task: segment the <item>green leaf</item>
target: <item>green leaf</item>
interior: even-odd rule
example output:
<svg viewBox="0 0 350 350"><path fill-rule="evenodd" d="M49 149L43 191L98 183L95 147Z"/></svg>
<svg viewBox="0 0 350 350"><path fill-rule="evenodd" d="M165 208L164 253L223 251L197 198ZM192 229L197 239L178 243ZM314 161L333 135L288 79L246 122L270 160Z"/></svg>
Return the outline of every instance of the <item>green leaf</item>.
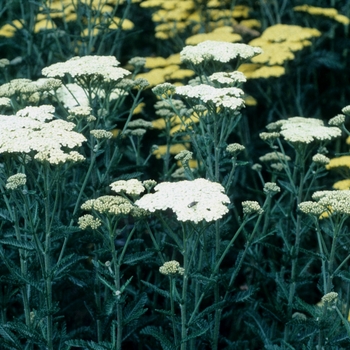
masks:
<svg viewBox="0 0 350 350"><path fill-rule="evenodd" d="M116 291L114 286L113 286L104 278L99 274L98 273L98 277L101 282L112 291L114 292Z"/></svg>
<svg viewBox="0 0 350 350"><path fill-rule="evenodd" d="M144 307L148 300L147 294L145 293L141 293L134 302L130 303L124 308L124 312L123 323L125 325L130 322L137 319L147 311L147 308L144 308Z"/></svg>
<svg viewBox="0 0 350 350"><path fill-rule="evenodd" d="M70 341L66 341L65 344L72 347L82 347L89 350L109 350L113 348L111 343L109 342L101 342L97 343L92 341L78 340L68 340Z"/></svg>
<svg viewBox="0 0 350 350"><path fill-rule="evenodd" d="M122 262L123 264L130 265L134 265L141 261L143 261L147 259L152 257L154 254L154 253L150 251L146 251L144 252L140 252L129 254L126 256Z"/></svg>
<svg viewBox="0 0 350 350"><path fill-rule="evenodd" d="M24 241L19 242L18 240L11 238L8 238L4 239L0 239L0 244L8 245L12 247L27 250L34 250L35 248L34 244L32 242Z"/></svg>
<svg viewBox="0 0 350 350"><path fill-rule="evenodd" d="M153 326L147 326L146 328L142 329L140 333L145 335L149 335L153 337L159 341L161 345L163 350L175 350L176 348L172 340L170 340L165 336L164 332L160 330Z"/></svg>
<svg viewBox="0 0 350 350"><path fill-rule="evenodd" d="M78 256L75 254L70 254L62 259L54 268L53 270L55 277L58 277L59 276L77 262L79 261L88 258L85 256Z"/></svg>
<svg viewBox="0 0 350 350"><path fill-rule="evenodd" d="M166 291L161 289L150 283L143 280L141 280L142 283L153 290L155 292L161 295L166 298L170 298L170 296L169 292Z"/></svg>
<svg viewBox="0 0 350 350"><path fill-rule="evenodd" d="M195 338L196 338L202 335L207 332L210 328L210 325L207 324L205 327L202 327L198 329L197 330L192 332L186 337L180 341L183 343Z"/></svg>
<svg viewBox="0 0 350 350"><path fill-rule="evenodd" d="M22 346L18 338L10 331L6 325L2 326L0 324L0 334L2 338L6 341L6 343L11 345L12 346L8 348L10 349L16 349L21 350L22 348Z"/></svg>

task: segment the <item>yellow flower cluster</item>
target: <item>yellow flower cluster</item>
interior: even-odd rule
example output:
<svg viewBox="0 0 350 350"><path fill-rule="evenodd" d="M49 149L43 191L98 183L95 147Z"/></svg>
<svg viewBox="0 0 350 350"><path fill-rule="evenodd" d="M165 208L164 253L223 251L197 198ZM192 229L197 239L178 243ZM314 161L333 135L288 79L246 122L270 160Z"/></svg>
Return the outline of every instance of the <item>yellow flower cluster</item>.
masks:
<svg viewBox="0 0 350 350"><path fill-rule="evenodd" d="M294 11L300 12L304 12L317 16L322 16L330 18L344 25L349 25L350 21L350 19L346 16L338 13L338 11L334 8L326 8L318 7L307 5L301 5L293 8Z"/></svg>
<svg viewBox="0 0 350 350"><path fill-rule="evenodd" d="M291 25L277 24L266 29L259 38L255 38L249 42L249 45L261 47L264 52L256 56L251 59L252 63L247 63L243 64L239 67L239 71L243 72L248 79L266 79L272 77L279 77L285 74L285 68L284 63L295 58L295 53L312 44L310 40L315 37L318 37L322 34L316 29L299 27L301 26Z"/></svg>
<svg viewBox="0 0 350 350"><path fill-rule="evenodd" d="M140 6L144 8L156 8L152 16L152 20L156 23L156 38L164 40L171 38L183 33L187 30L191 30L195 34L202 33L204 28L205 33L209 33L214 29L229 25L231 27L237 23L236 19L248 19L250 10L249 7L242 5L236 5L232 10L228 8L222 8L222 2L217 0L207 2L204 11L202 6L199 6L198 1L186 0L169 0L165 1L157 0L147 0L141 2ZM234 35L229 35L233 41L241 40L239 34ZM248 27L252 25L256 27L257 23L247 23L244 25ZM216 40L206 38L196 43L206 40ZM206 23L202 23L205 17ZM218 40L223 41L222 37Z"/></svg>
<svg viewBox="0 0 350 350"><path fill-rule="evenodd" d="M266 29L260 37L252 40L249 44L253 46L258 46L262 48L264 52L260 55L253 58L251 62L272 65L281 65L286 61L295 59L293 52L302 50L304 47L312 45L309 39L320 36L321 32L313 28L305 28L294 25L277 24Z"/></svg>
<svg viewBox="0 0 350 350"><path fill-rule="evenodd" d="M61 18L65 23L76 21L78 18L78 7L83 5L88 6L94 11L95 15L89 22L86 18L82 18L85 20L84 26L90 22L87 28L83 29L81 33L81 37L91 36L95 36L100 33L102 28L105 30L114 30L118 29L127 30L133 29L134 25L130 20L126 19L121 20L119 17L113 16L112 18L105 14L114 14L114 7L125 1L111 0L52 0L39 8L40 11L35 18L33 30L34 33L38 33L43 30L57 29L54 19ZM14 36L17 30L23 28L22 20L15 20L10 23L6 24L0 28L0 36L7 37L9 38ZM141 0L132 0L132 2L138 2Z"/></svg>
<svg viewBox="0 0 350 350"><path fill-rule="evenodd" d="M171 55L167 58L159 57L146 57L146 61L145 68L151 69L149 72L137 74L136 78L142 78L146 79L150 83L149 87L153 87L159 84L170 81L178 82L177 85L181 85L180 81L186 78L190 78L195 74L192 70L188 69L182 69L180 66L181 63L180 58L180 53L175 54Z"/></svg>

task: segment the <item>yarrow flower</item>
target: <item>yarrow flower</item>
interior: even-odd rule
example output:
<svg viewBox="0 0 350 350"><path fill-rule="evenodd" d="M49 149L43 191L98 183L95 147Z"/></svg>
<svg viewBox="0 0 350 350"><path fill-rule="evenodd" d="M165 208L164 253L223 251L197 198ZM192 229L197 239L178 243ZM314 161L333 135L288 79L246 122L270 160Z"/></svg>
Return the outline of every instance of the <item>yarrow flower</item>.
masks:
<svg viewBox="0 0 350 350"><path fill-rule="evenodd" d="M177 275L175 274L183 275L184 273L184 269L180 267L180 263L174 260L166 262L159 268L160 273L161 273L165 275Z"/></svg>
<svg viewBox="0 0 350 350"><path fill-rule="evenodd" d="M105 195L107 196L102 196L95 199L91 199L82 204L81 209L91 211L89 210L94 210L99 213L104 214L121 215L132 214L134 207L130 201L120 196L113 196Z"/></svg>
<svg viewBox="0 0 350 350"><path fill-rule="evenodd" d="M52 119L54 110L52 106L43 106L39 107L28 107L19 111L13 116L0 116L0 153L22 153L27 154L35 152L35 159L43 160L45 157L51 164L57 164L67 161L81 160L85 159L75 151L70 150L81 145L86 140L84 136L74 131L75 124L58 119L47 122L45 121Z"/></svg>
<svg viewBox="0 0 350 350"><path fill-rule="evenodd" d="M193 153L193 152L186 150L182 150L184 151L180 151L174 158L177 160L181 161L182 164L187 163L192 159Z"/></svg>
<svg viewBox="0 0 350 350"><path fill-rule="evenodd" d="M336 301L338 297L338 293L334 292L332 292L325 294L321 299L321 300L324 304L326 302L331 303Z"/></svg>
<svg viewBox="0 0 350 350"><path fill-rule="evenodd" d="M43 69L42 74L49 77L57 77L61 78L68 74L73 77L81 78L84 77L101 78L104 82L117 81L132 73L127 70L119 67L120 62L113 56L84 56L82 57L74 57L64 62L55 63L50 66Z"/></svg>
<svg viewBox="0 0 350 350"><path fill-rule="evenodd" d="M187 62L196 65L200 64L204 61L215 61L219 62L226 63L234 59L246 60L255 56L263 52L259 47L253 47L245 44L224 42L207 40L207 41L202 42L195 46L191 46L191 45L184 47L180 54L181 62Z"/></svg>
<svg viewBox="0 0 350 350"><path fill-rule="evenodd" d="M289 156L277 151L275 152L270 152L258 158L262 162L267 162L286 161L290 161L291 159Z"/></svg>
<svg viewBox="0 0 350 350"><path fill-rule="evenodd" d="M272 123L266 127L273 130L280 129L279 131L286 141L288 141L291 143L297 143L308 144L314 141L322 141L331 140L334 138L341 136L341 130L337 127L330 127L324 126L323 121L318 119L312 118L297 117L293 117L286 120L281 120L275 123Z"/></svg>
<svg viewBox="0 0 350 350"><path fill-rule="evenodd" d="M281 190L279 186L277 186L277 184L273 182L266 182L263 190L267 195L271 195L272 196L279 192Z"/></svg>
<svg viewBox="0 0 350 350"><path fill-rule="evenodd" d="M209 85L203 84L198 85L194 86L186 85L188 86L180 86L176 87L176 93L188 99L198 100L197 102L209 103L213 103L217 107L226 108L233 111L237 111L244 107L244 101L241 97L245 93L239 88L234 87L224 88L216 88Z"/></svg>
<svg viewBox="0 0 350 350"><path fill-rule="evenodd" d="M226 147L226 151L232 155L233 156L235 156L239 154L240 152L245 150L245 146L242 145L238 143L232 143L234 144L230 144Z"/></svg>
<svg viewBox="0 0 350 350"><path fill-rule="evenodd" d="M338 114L338 115L332 118L328 121L328 124L332 126L336 126L338 127L342 125L343 124L344 124L346 116L342 114Z"/></svg>
<svg viewBox="0 0 350 350"><path fill-rule="evenodd" d="M257 201L244 201L243 203L242 201L243 214L246 215L259 214L259 215L263 213L263 210L260 205Z"/></svg>
<svg viewBox="0 0 350 350"><path fill-rule="evenodd" d="M235 85L239 85L242 83L246 82L246 78L243 73L238 71L233 71L235 72L216 72L209 76L209 80L214 83L216 82L223 85L228 85L230 86Z"/></svg>
<svg viewBox="0 0 350 350"><path fill-rule="evenodd" d="M160 210L164 211L170 209L175 213L178 220L183 222L190 221L196 223L204 220L208 222L215 221L219 219L229 211L225 204L231 203L228 196L223 193L224 189L221 184L212 182L202 178L191 181L184 180L175 183L165 182L161 183L154 187L155 193L145 195L134 204L148 211L153 212Z"/></svg>
<svg viewBox="0 0 350 350"><path fill-rule="evenodd" d="M17 173L17 174L10 176L7 180L5 187L10 190L14 190L21 186L24 186L26 183L26 175L22 173Z"/></svg>
<svg viewBox="0 0 350 350"><path fill-rule="evenodd" d="M91 130L90 133L92 135L97 139L109 139L113 137L113 133L102 129L94 129L96 130Z"/></svg>
<svg viewBox="0 0 350 350"><path fill-rule="evenodd" d="M336 190L334 191L317 191L312 195L312 199L319 205L323 207L323 211L327 213L324 217L331 215L337 215L335 214L344 215L350 215L350 190Z"/></svg>
<svg viewBox="0 0 350 350"><path fill-rule="evenodd" d="M127 180L120 180L113 182L110 186L113 191L117 193L121 193L121 192L132 195L139 195L145 191L145 188L142 182L136 179L131 179Z"/></svg>
<svg viewBox="0 0 350 350"><path fill-rule="evenodd" d="M350 105L347 106L342 109L342 111L346 116L350 116Z"/></svg>
<svg viewBox="0 0 350 350"><path fill-rule="evenodd" d="M88 214L87 214L80 217L79 216L78 223L79 227L83 230L84 230L90 227L92 229L96 229L102 225L101 220L97 218L94 218L92 215Z"/></svg>
<svg viewBox="0 0 350 350"><path fill-rule="evenodd" d="M317 154L312 157L312 161L315 163L322 165L327 165L330 161L330 159L324 155L319 153Z"/></svg>

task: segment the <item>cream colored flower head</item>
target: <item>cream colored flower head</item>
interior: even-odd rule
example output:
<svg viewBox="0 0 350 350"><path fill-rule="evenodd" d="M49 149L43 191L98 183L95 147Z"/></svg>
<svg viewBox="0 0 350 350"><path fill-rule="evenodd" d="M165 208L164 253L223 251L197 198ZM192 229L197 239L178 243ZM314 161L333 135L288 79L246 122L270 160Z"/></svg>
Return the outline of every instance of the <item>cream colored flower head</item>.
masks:
<svg viewBox="0 0 350 350"><path fill-rule="evenodd" d="M180 263L174 260L166 262L159 268L160 273L161 273L165 275L177 275L175 274L183 275L184 273L184 269L180 267Z"/></svg>
<svg viewBox="0 0 350 350"><path fill-rule="evenodd" d="M131 195L139 195L145 191L145 188L142 182L136 179L130 179L128 180L120 180L113 182L110 186L113 191L117 193L125 193Z"/></svg>
<svg viewBox="0 0 350 350"><path fill-rule="evenodd" d="M280 130L280 134L284 137L285 140L291 143L297 143L308 144L314 141L324 141L331 140L337 137L341 136L341 130L337 127L328 127L324 125L323 121L318 119L312 118L297 117L293 117L286 120L279 121Z"/></svg>
<svg viewBox="0 0 350 350"><path fill-rule="evenodd" d="M224 190L223 185L201 178L191 181L186 180L173 183L165 182L158 184L155 188L155 193L145 195L134 204L150 212L163 211L170 209L175 213L178 220L183 222L190 221L196 223L203 221L209 222L218 220L225 215L228 211L226 204L230 203L228 196L224 194Z"/></svg>
<svg viewBox="0 0 350 350"><path fill-rule="evenodd" d="M17 173L17 174L10 176L7 180L5 187L10 190L14 190L26 184L26 175L22 173Z"/></svg>
<svg viewBox="0 0 350 350"><path fill-rule="evenodd" d="M180 86L176 87L176 93L182 96L187 99L191 99L196 105L200 102L207 104L214 104L216 108L225 108L234 111L238 111L245 106L244 101L242 97L245 93L239 88L234 87L224 88L216 88L209 85L203 84L198 85L194 86L189 85L185 86Z"/></svg>
<svg viewBox="0 0 350 350"><path fill-rule="evenodd" d="M257 201L244 201L243 203L242 201L243 214L246 215L259 214L259 215L263 213L263 210L260 205Z"/></svg>
<svg viewBox="0 0 350 350"><path fill-rule="evenodd" d="M95 199L91 199L86 201L81 207L81 209L91 211L89 210L93 210L101 214L123 215L132 214L134 209L134 207L130 201L120 196L111 196L105 195L107 196L102 196Z"/></svg>
<svg viewBox="0 0 350 350"><path fill-rule="evenodd" d="M65 62L59 62L43 69L42 74L48 77L57 77L61 78L68 74L73 77L79 78L84 77L100 78L107 82L113 81L117 81L132 73L127 70L119 67L120 62L113 56L85 56L81 57L74 57Z"/></svg>
<svg viewBox="0 0 350 350"><path fill-rule="evenodd" d="M87 214L80 217L79 216L78 223L79 227L83 230L86 230L87 228L96 229L102 225L101 220L97 218L95 218L91 215L89 214Z"/></svg>
<svg viewBox="0 0 350 350"><path fill-rule="evenodd" d="M207 40L207 41L202 42L195 46L190 45L185 47L180 53L180 58L182 62L197 65L201 64L205 61L215 61L219 62L226 63L234 59L246 60L251 58L263 52L259 47L253 47L245 44L224 42Z"/></svg>
<svg viewBox="0 0 350 350"><path fill-rule="evenodd" d="M17 112L15 116L0 116L0 153L6 153L10 154L15 153L29 154L37 159L41 161L47 161L52 164L57 164L69 161L82 160L84 157L71 150L82 145L86 140L84 136L74 131L75 124L58 119L52 121L54 108L51 106L43 106L39 107L28 107Z"/></svg>

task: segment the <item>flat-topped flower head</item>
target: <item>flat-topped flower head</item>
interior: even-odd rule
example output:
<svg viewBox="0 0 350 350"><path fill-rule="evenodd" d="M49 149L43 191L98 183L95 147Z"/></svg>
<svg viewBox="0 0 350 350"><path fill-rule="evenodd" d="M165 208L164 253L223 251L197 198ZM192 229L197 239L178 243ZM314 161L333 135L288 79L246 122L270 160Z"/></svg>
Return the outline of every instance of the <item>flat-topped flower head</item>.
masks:
<svg viewBox="0 0 350 350"><path fill-rule="evenodd" d="M183 180L175 183L165 182L161 183L154 187L155 193L145 195L134 204L150 212L163 211L170 209L175 213L178 220L183 222L190 221L196 223L200 222L204 220L208 222L215 221L219 219L228 212L226 204L230 203L228 196L224 194L224 189L222 185L205 179L200 178L192 181Z"/></svg>
<svg viewBox="0 0 350 350"><path fill-rule="evenodd" d="M95 199L91 199L86 201L81 207L81 209L89 211L93 210L101 214L123 215L132 214L134 207L130 201L120 196L115 196L105 195L107 196L102 196Z"/></svg>
<svg viewBox="0 0 350 350"><path fill-rule="evenodd" d="M89 214L87 214L80 217L79 216L78 223L79 226L82 230L86 230L87 228L96 229L101 226L102 223L100 219L96 218Z"/></svg>
<svg viewBox="0 0 350 350"><path fill-rule="evenodd" d="M5 187L10 190L14 190L26 184L26 175L22 173L17 173L17 174L10 176L7 180Z"/></svg>
<svg viewBox="0 0 350 350"><path fill-rule="evenodd" d="M166 262L159 268L160 273L161 273L165 275L174 275L178 274L183 275L184 271L184 269L180 267L180 263L174 260Z"/></svg>
<svg viewBox="0 0 350 350"><path fill-rule="evenodd" d="M145 191L145 188L142 182L136 179L130 179L128 180L120 180L113 182L110 186L113 191L117 193L124 193L132 195L139 195Z"/></svg>
<svg viewBox="0 0 350 350"><path fill-rule="evenodd" d="M263 213L263 210L260 205L257 201L244 201L243 203L242 201L243 214L246 215L259 214L259 215Z"/></svg>
<svg viewBox="0 0 350 350"><path fill-rule="evenodd" d="M241 152L245 150L245 146L242 145L238 143L233 143L228 145L227 144L226 150L228 153L234 157L238 155Z"/></svg>
<svg viewBox="0 0 350 350"><path fill-rule="evenodd" d="M4 153L11 154L16 153L29 154L40 161L47 161L52 164L64 163L66 161L79 161L84 159L84 157L71 150L82 145L86 140L84 136L74 131L75 124L61 120L52 120L54 110L52 106L43 106L39 107L28 107L19 111L13 116L0 116L0 153Z"/></svg>
<svg viewBox="0 0 350 350"><path fill-rule="evenodd" d="M335 214L346 215L350 215L350 190L336 190L334 191L317 191L312 195L312 199L324 208L324 211L331 215Z"/></svg>
<svg viewBox="0 0 350 350"><path fill-rule="evenodd" d="M44 122L47 120L52 120L54 117L55 107L51 105L42 105L37 107L35 106L28 106L20 110L16 113L16 116L24 117L28 117L34 120L38 120L39 121Z"/></svg>
<svg viewBox="0 0 350 350"><path fill-rule="evenodd" d="M198 85L194 86L189 85L185 86L180 86L176 87L176 93L184 97L184 98L192 100L195 105L201 102L209 105L214 104L216 108L225 108L229 110L235 111L239 110L245 106L244 101L241 97L245 93L239 88L234 87L224 88L216 88L209 85L203 84Z"/></svg>
<svg viewBox="0 0 350 350"><path fill-rule="evenodd" d="M318 153L316 154L312 157L312 161L317 164L322 165L326 165L330 163L330 159L326 156L322 154Z"/></svg>
<svg viewBox="0 0 350 350"><path fill-rule="evenodd" d="M275 152L270 152L258 158L262 162L277 162L286 161L290 161L291 159L289 156L277 151Z"/></svg>
<svg viewBox="0 0 350 350"><path fill-rule="evenodd" d="M202 42L195 46L186 46L180 53L180 58L182 62L197 65L201 64L205 61L215 61L223 63L226 63L234 59L245 60L249 59L263 52L259 47L253 47L245 44L237 43L232 43L216 41L207 40L207 41Z"/></svg>
<svg viewBox="0 0 350 350"><path fill-rule="evenodd" d="M344 124L346 116L342 114L338 114L338 115L330 119L328 122L329 125L334 126L340 127L343 123Z"/></svg>
<svg viewBox="0 0 350 350"><path fill-rule="evenodd" d="M238 71L233 71L235 72L216 72L209 76L209 80L214 83L218 83L224 86L239 86L243 83L246 82L246 78L244 74L243 73Z"/></svg>
<svg viewBox="0 0 350 350"><path fill-rule="evenodd" d="M132 73L127 70L119 67L120 62L113 56L85 56L81 57L74 57L65 62L56 63L43 69L42 74L48 77L57 77L61 78L68 74L73 77L82 78L87 77L100 78L107 82L113 81L117 81Z"/></svg>
<svg viewBox="0 0 350 350"><path fill-rule="evenodd" d="M109 139L113 137L113 133L109 131L107 131L103 129L93 129L95 130L91 130L90 133L92 135L97 139Z"/></svg>
<svg viewBox="0 0 350 350"><path fill-rule="evenodd" d="M341 136L341 130L337 127L329 127L325 126L322 120L312 118L296 117L292 117L285 120L281 120L275 123L268 125L269 128L274 130L279 129L279 133L283 136L285 140L293 144L295 143L308 144L314 141L327 141L337 137Z"/></svg>

